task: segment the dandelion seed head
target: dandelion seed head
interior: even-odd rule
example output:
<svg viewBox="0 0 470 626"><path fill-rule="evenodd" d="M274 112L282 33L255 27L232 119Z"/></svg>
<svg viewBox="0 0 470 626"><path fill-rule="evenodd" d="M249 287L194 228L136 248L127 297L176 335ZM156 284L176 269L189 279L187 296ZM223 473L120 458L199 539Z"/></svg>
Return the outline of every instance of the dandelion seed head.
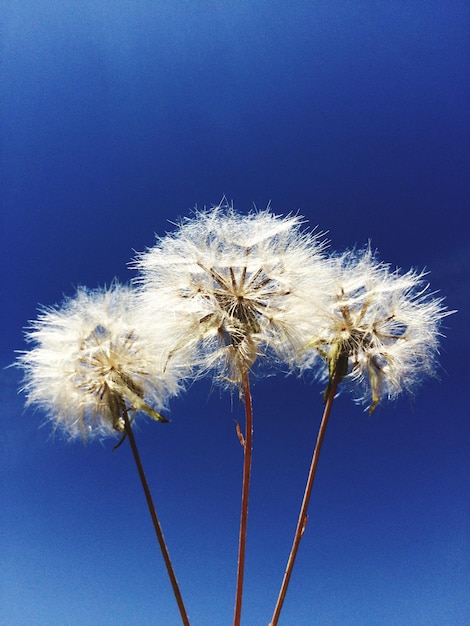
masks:
<svg viewBox="0 0 470 626"><path fill-rule="evenodd" d="M402 392L411 391L424 376L434 374L440 334L439 329L442 318L448 314L441 298L437 298L431 293L424 279L424 274L411 270L403 274L376 260L369 248L360 253L348 252L335 259L336 284L316 335L309 344L314 350L310 355L309 367L315 361L315 352L328 363L328 371L323 370L323 376L328 378L330 384L337 367L342 364L345 371L340 375L351 382L354 390L361 389L357 399L367 404L371 413L383 397L393 399Z"/></svg>
<svg viewBox="0 0 470 626"><path fill-rule="evenodd" d="M268 210L244 215L235 212L232 207L220 206L209 211L197 213L194 218L182 221L176 231L157 241L157 245L138 256L134 266L140 271L139 282L144 300L153 317L162 315L174 323L175 351L184 350L199 372L215 370L220 379L239 385L242 375L262 357L287 363L302 341L302 326L308 323L309 311L303 295L308 288L322 298L326 272L322 254L324 246L318 236L301 230L302 218L298 216L279 217Z"/></svg>
<svg viewBox="0 0 470 626"><path fill-rule="evenodd" d="M27 341L35 344L32 349L19 355L18 364L24 371L24 390L27 395L27 403L42 408L55 426L72 438L104 437L124 431L123 410L142 411L154 417L165 407L168 398L179 391L178 369L164 368L165 358L154 341L142 334L143 327L133 290L115 283L110 289L91 291L81 288L74 297L67 300L62 306L43 309L37 320L32 323L26 334Z"/></svg>

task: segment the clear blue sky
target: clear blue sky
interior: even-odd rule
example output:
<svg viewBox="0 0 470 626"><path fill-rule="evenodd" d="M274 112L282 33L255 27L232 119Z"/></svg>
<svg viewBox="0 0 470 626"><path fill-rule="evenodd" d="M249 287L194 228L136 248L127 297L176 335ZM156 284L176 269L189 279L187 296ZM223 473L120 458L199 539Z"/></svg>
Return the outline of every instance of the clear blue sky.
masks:
<svg viewBox="0 0 470 626"><path fill-rule="evenodd" d="M55 304L81 284L92 287L132 277L126 263L191 209L218 203L224 194L241 212L270 204L276 213L298 212L327 232L334 250L372 242L383 260L404 268L428 268L432 285L458 313L446 319L439 379L427 381L414 398L383 405L370 417L344 393L336 402L329 425L310 508L310 518L281 619L281 626L464 626L470 614L470 453L468 326L470 250L468 221L470 148L470 5L463 1L255 1L6 0L2 5L0 127L1 149L1 367L7 366L24 346L22 329L37 313L37 304ZM1 369L0 624L7 626L172 626L180 623L128 445L111 452L112 441L84 445L53 438L42 413L24 409L16 369ZM199 382L172 404L170 425L140 421L136 436L193 626L221 626L231 623L234 600L242 455L233 420L243 421L243 407L208 381ZM319 385L282 377L256 380L253 388L255 435L243 624L266 625L271 616L289 549L322 407Z"/></svg>

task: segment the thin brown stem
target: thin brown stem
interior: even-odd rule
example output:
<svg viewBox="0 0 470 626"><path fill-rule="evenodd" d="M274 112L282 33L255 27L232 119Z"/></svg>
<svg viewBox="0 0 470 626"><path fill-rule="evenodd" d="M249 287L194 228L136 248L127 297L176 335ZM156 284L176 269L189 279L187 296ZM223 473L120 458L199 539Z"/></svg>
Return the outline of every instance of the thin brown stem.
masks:
<svg viewBox="0 0 470 626"><path fill-rule="evenodd" d="M323 415L319 430L306 485L293 542L279 594L272 619L269 626L277 626L294 565L300 543L305 530L308 519L307 511L322 445L330 413L338 384L341 378L339 374L335 373L327 396Z"/></svg>
<svg viewBox="0 0 470 626"><path fill-rule="evenodd" d="M247 526L249 496L251 469L253 428L252 403L249 381L249 375L247 370L243 375L242 381L243 393L245 404L245 439L243 444L244 454L242 495L239 542L237 580L234 617L234 626L240 626L242 605L243 588L245 557Z"/></svg>
<svg viewBox="0 0 470 626"><path fill-rule="evenodd" d="M178 606L183 624L186 626L190 625L181 594L173 568L165 541L147 481L128 416L126 410L122 410L126 431L128 437L141 481L149 510L162 554Z"/></svg>

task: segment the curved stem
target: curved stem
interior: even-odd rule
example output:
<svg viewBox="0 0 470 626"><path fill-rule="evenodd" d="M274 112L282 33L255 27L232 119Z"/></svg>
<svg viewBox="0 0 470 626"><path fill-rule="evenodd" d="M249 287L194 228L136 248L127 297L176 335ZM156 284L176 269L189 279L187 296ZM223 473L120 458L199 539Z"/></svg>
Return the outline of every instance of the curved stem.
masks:
<svg viewBox="0 0 470 626"><path fill-rule="evenodd" d="M178 606L183 624L189 626L189 621L177 581L166 545L163 534L145 475L142 464L126 409L122 413L125 423L126 432L128 437L137 467L149 510L160 547Z"/></svg>
<svg viewBox="0 0 470 626"><path fill-rule="evenodd" d="M249 495L251 471L252 451L253 426L252 403L248 371L243 374L242 382L245 405L245 439L242 444L244 449L243 478L239 542L237 580L234 617L234 626L240 626L242 605L243 588L245 557L247 526Z"/></svg>
<svg viewBox="0 0 470 626"><path fill-rule="evenodd" d="M322 445L328 421L337 387L341 379L340 375L336 373L333 378L332 383L329 389L313 455L299 515L298 521L290 554L288 560L284 576L272 619L269 626L277 626L297 554L300 543L305 530L308 519L307 511Z"/></svg>

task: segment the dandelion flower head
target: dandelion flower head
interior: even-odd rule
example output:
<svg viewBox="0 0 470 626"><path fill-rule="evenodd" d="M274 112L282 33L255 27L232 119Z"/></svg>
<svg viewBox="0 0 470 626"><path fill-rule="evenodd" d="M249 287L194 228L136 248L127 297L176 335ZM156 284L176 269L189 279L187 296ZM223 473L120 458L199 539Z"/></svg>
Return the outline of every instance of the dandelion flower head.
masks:
<svg viewBox="0 0 470 626"><path fill-rule="evenodd" d="M199 372L214 370L221 381L237 384L258 359L287 363L303 341L302 329L307 326L310 314L304 295L307 290L322 300L327 272L322 253L323 246L318 236L301 230L302 219L298 216L278 217L269 210L244 214L236 213L231 206L219 206L209 211L197 213L193 218L184 220L174 232L157 241L154 247L139 255L134 265L139 271L142 296L154 319L163 317L174 325L174 353L183 350Z"/></svg>
<svg viewBox="0 0 470 626"><path fill-rule="evenodd" d="M24 389L28 399L27 403L37 405L45 411L55 426L72 438L104 437L124 430L122 411L142 411L156 419L163 419L157 411L163 409L168 397L179 392L178 370L168 368L163 372L164 357L159 355L158 346L142 334L143 326L132 288L115 284L111 288L92 291L80 288L75 297L66 300L62 306L44 309L26 333L26 340L35 344L31 350L21 354L17 363L24 369Z"/></svg>
<svg viewBox="0 0 470 626"><path fill-rule="evenodd" d="M335 286L321 324L309 345L327 362L328 370L325 376L328 380L327 395L335 374L341 379L345 378L362 390L357 399L366 403L371 413L383 397L394 398L402 392L412 390L424 375L432 375L435 371L440 322L447 313L442 303L442 299L434 297L423 278L424 274L411 270L403 274L390 270L389 266L378 261L369 248L359 253L347 252L334 260L336 277Z"/></svg>

